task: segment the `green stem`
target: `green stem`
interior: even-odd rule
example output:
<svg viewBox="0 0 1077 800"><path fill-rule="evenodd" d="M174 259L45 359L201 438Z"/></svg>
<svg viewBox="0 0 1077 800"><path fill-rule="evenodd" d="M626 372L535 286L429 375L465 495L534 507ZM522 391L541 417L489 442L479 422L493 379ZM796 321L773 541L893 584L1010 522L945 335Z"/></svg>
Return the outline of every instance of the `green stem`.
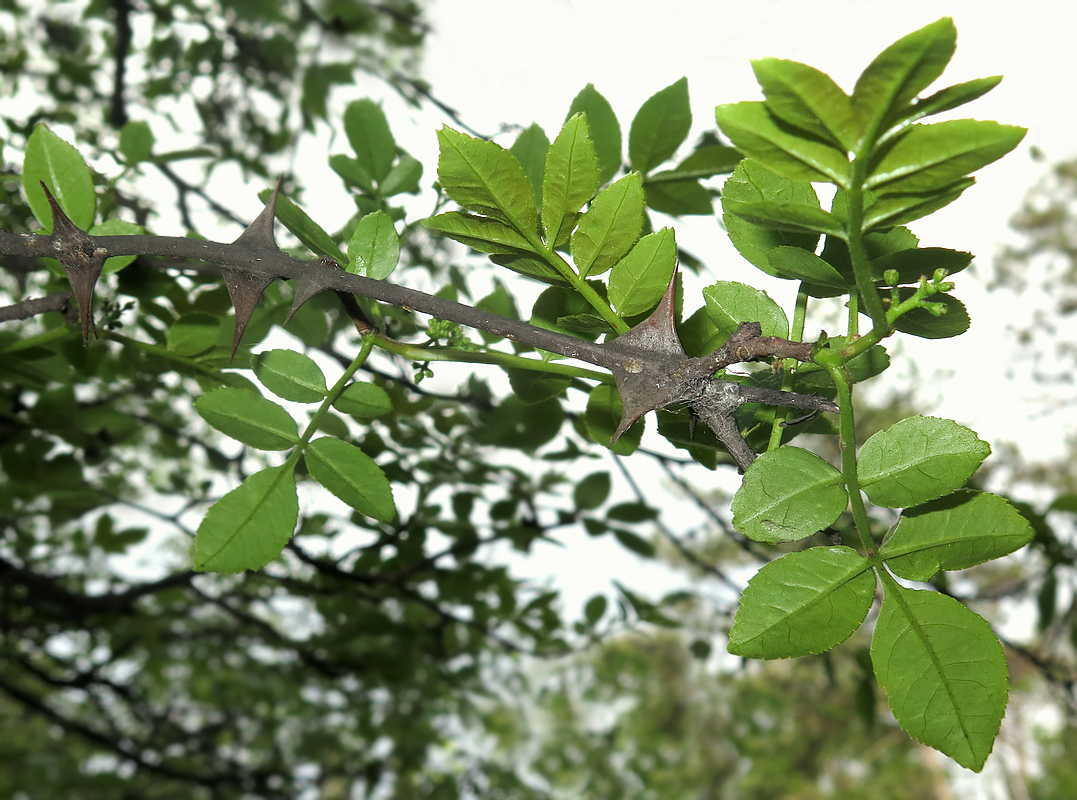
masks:
<svg viewBox="0 0 1077 800"><path fill-rule="evenodd" d="M362 338L362 343L357 355L330 389L322 402L312 416L301 437L299 444L293 450L288 459L288 463L294 463L302 452L320 426L323 418L329 411L333 403L340 396L355 374L367 359L375 344L375 334L368 334Z"/></svg>
<svg viewBox="0 0 1077 800"><path fill-rule="evenodd" d="M164 359L180 365L192 372L196 372L205 377L227 386L229 382L217 367L207 365L194 358L182 356L164 346L146 342L112 331L106 331L101 337L141 351L149 355Z"/></svg>
<svg viewBox="0 0 1077 800"><path fill-rule="evenodd" d="M852 401L852 381L845 366L826 366L837 388L839 411L839 423L841 458L841 470L848 493L855 526L863 551L867 557L874 557L876 553L870 530L870 526L857 474L857 459L855 435L855 422Z"/></svg>
<svg viewBox="0 0 1077 800"><path fill-rule="evenodd" d="M373 338L376 346L383 350L417 362L460 362L490 364L506 368L517 368L563 376L611 383L613 379L609 373L591 370L556 361L547 361L496 351L469 350L450 348L426 348L402 342L376 334L371 334L366 338Z"/></svg>
<svg viewBox="0 0 1077 800"><path fill-rule="evenodd" d="M852 164L852 172L847 199L848 225L847 231L848 235L847 243L857 290L873 326L873 333L882 333L889 330L884 308L875 286L867 257L864 241L864 185L866 181L867 160L871 148L864 148L863 152L858 152Z"/></svg>

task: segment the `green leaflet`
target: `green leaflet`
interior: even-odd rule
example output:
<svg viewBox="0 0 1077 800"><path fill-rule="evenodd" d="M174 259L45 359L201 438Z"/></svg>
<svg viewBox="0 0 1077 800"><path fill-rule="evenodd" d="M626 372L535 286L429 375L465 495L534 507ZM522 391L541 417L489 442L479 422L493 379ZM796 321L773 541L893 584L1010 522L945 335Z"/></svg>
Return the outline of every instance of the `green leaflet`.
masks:
<svg viewBox="0 0 1077 800"><path fill-rule="evenodd" d="M648 98L639 109L630 127L629 138L629 161L632 169L645 174L671 157L685 140L690 130L692 119L687 78L682 78Z"/></svg>
<svg viewBox="0 0 1077 800"><path fill-rule="evenodd" d="M421 224L425 227L461 242L480 252L507 254L513 254L523 251L530 252L534 249L529 241L513 227L498 220L457 211L451 211L423 220Z"/></svg>
<svg viewBox="0 0 1077 800"><path fill-rule="evenodd" d="M527 237L537 233L537 213L532 188L520 164L513 155L495 143L469 137L446 126L438 132L439 148L438 177L445 192L462 207L507 222Z"/></svg>
<svg viewBox="0 0 1077 800"><path fill-rule="evenodd" d="M762 101L747 101L716 106L717 124L738 149L776 173L792 180L835 183L847 187L850 166L847 156L832 146L812 138L803 137L781 126Z"/></svg>
<svg viewBox="0 0 1077 800"><path fill-rule="evenodd" d="M861 448L858 461L858 477L862 489L874 504L890 507L906 507L915 506L951 492L967 481L990 452L990 447L969 429L949 420L926 416L913 416L905 419L869 438Z"/></svg>
<svg viewBox="0 0 1077 800"><path fill-rule="evenodd" d="M543 129L537 123L533 123L523 130L510 147L509 151L520 164L531 187L536 205L542 204L542 187L544 163L550 143Z"/></svg>
<svg viewBox="0 0 1077 800"><path fill-rule="evenodd" d="M914 102L911 106L909 117L910 121L951 110L979 98L998 85L1002 78L1000 75L986 78L976 79L947 87L926 98Z"/></svg>
<svg viewBox="0 0 1077 800"><path fill-rule="evenodd" d="M1002 646L986 621L954 599L938 593L905 589L883 571L885 594L871 645L872 662L878 682L886 691L891 709L901 726L914 738L946 754L965 767L979 772L989 755L1005 709L1008 691L1007 666Z"/></svg>
<svg viewBox="0 0 1077 800"><path fill-rule="evenodd" d="M359 167L376 181L381 182L389 173L396 154L396 143L383 110L378 104L368 98L350 102L343 115L343 123L347 137L355 153Z"/></svg>
<svg viewBox="0 0 1077 800"><path fill-rule="evenodd" d="M608 296L610 303L622 317L629 317L651 310L662 297L676 268L677 248L673 229L666 228L641 237L629 253L614 265L609 277Z"/></svg>
<svg viewBox="0 0 1077 800"><path fill-rule="evenodd" d="M644 201L644 193L639 173L633 172L608 186L599 193L581 218L577 227L571 238L571 254L581 278L600 274L608 269L628 253L642 232Z"/></svg>
<svg viewBox="0 0 1077 800"><path fill-rule="evenodd" d="M249 476L236 488L226 494L209 508L196 533L191 564L195 570L234 573L262 568L279 555L292 536L299 515L293 467L286 465L266 469Z"/></svg>
<svg viewBox="0 0 1077 800"><path fill-rule="evenodd" d="M840 472L824 460L806 450L790 446L783 446L759 456L745 474L743 484L734 496L731 506L734 528L755 541L774 543L803 539L831 525L846 508L848 498Z"/></svg>
<svg viewBox="0 0 1077 800"><path fill-rule="evenodd" d="M220 388L204 394L195 401L195 409L208 423L218 430L248 446L264 450L282 450L294 446L298 441L298 432L295 420L278 404L253 392L236 388Z"/></svg>
<svg viewBox="0 0 1077 800"><path fill-rule="evenodd" d="M575 507L580 510L592 511L600 507L608 499L611 488L611 478L607 471L591 473L575 485L573 492L573 499Z"/></svg>
<svg viewBox="0 0 1077 800"><path fill-rule="evenodd" d="M588 85L576 95L571 104L567 119L578 113L583 113L586 119L590 137L593 143L599 167L599 184L607 183L622 167L622 138L620 126L612 107L606 98L598 92L592 84Z"/></svg>
<svg viewBox="0 0 1077 800"><path fill-rule="evenodd" d="M340 250L333 238L303 210L286 197L278 196L276 206L276 215L280 222L313 253L320 256L324 255L333 258L342 266L348 263L348 259ZM257 195L265 203L271 194L271 190L264 190Z"/></svg>
<svg viewBox="0 0 1077 800"><path fill-rule="evenodd" d="M825 234L839 238L845 238L845 230L840 220L834 215L821 209L799 204L785 204L768 202L744 203L731 201L723 203L724 210L755 224L793 233L818 234Z"/></svg>
<svg viewBox="0 0 1077 800"><path fill-rule="evenodd" d="M968 330L971 322L964 304L951 295L944 293L937 293L929 298L927 302L945 308L945 313L939 315L933 314L924 308L914 308L896 319L893 324L896 330L922 338L933 339L950 338L961 334ZM903 287L898 290L899 302L907 299L913 295L915 291L912 287Z"/></svg>
<svg viewBox="0 0 1077 800"><path fill-rule="evenodd" d="M384 197L389 197L403 193L418 194L420 190L419 182L423 172L423 164L412 156L405 155L395 164L379 186L380 194Z"/></svg>
<svg viewBox="0 0 1077 800"><path fill-rule="evenodd" d="M764 336L788 337L789 323L784 311L763 291L740 282L720 281L703 289L707 312L716 328L727 336L735 331L741 322L760 322Z"/></svg>
<svg viewBox="0 0 1077 800"><path fill-rule="evenodd" d="M897 225L902 225L933 213L956 200L963 192L974 184L975 180L971 178L964 178L953 183L945 189L931 192L883 195L868 206L865 215L865 231L885 231Z"/></svg>
<svg viewBox="0 0 1077 800"><path fill-rule="evenodd" d="M794 181L776 174L750 158L745 158L737 165L722 188L723 221L731 241L744 258L766 273L780 277L769 265L770 252L780 246L794 246L813 252L819 239L817 233L793 233L757 224L733 213L729 204L765 202L802 205L810 209L820 210L819 201L811 184L803 181Z"/></svg>
<svg viewBox="0 0 1077 800"><path fill-rule="evenodd" d="M44 182L65 213L79 229L88 230L94 222L96 199L91 172L79 153L69 144L54 133L44 123L38 123L28 139L23 162L22 185L30 208L45 230L52 231L52 212L41 186Z"/></svg>
<svg viewBox="0 0 1077 800"><path fill-rule="evenodd" d="M956 31L952 19L945 17L900 39L878 55L859 77L853 91L852 104L860 123L860 133L873 139L884 131L888 123L901 118L906 111L906 105L922 91L939 77L952 57L956 47Z"/></svg>
<svg viewBox="0 0 1077 800"><path fill-rule="evenodd" d="M304 403L319 402L325 398L327 391L324 375L316 363L308 356L298 351L277 349L255 355L253 368L256 376L263 385L277 396L290 401Z"/></svg>
<svg viewBox="0 0 1077 800"><path fill-rule="evenodd" d="M823 140L830 140L843 154L855 148L857 127L849 96L827 74L807 65L786 59L766 58L751 62L753 69L766 98L767 108L781 120Z"/></svg>
<svg viewBox="0 0 1077 800"><path fill-rule="evenodd" d="M347 271L382 281L389 276L398 264L400 250L399 237L392 220L384 211L379 210L361 217L348 243L348 260Z"/></svg>
<svg viewBox="0 0 1077 800"><path fill-rule="evenodd" d="M182 316L171 324L166 335L166 344L169 350L183 356L194 356L209 351L218 344L221 336L221 318L212 315L201 313L189 313Z"/></svg>
<svg viewBox="0 0 1077 800"><path fill-rule="evenodd" d="M391 522L397 514L390 483L379 466L357 446L339 439L323 437L312 441L304 451L304 459L311 476L337 497L362 514L384 522Z"/></svg>
<svg viewBox="0 0 1077 800"><path fill-rule="evenodd" d="M853 549L839 546L814 548L805 551L789 553L765 565L750 581L742 596L729 639L728 649L732 654L754 658L788 658L823 652L836 646L849 637L863 622L873 602L876 580L868 562Z"/></svg>
<svg viewBox="0 0 1077 800"><path fill-rule="evenodd" d="M333 407L360 420L368 420L392 411L392 404L388 394L382 387L369 383L353 381L349 383L333 403Z"/></svg>
<svg viewBox="0 0 1077 800"><path fill-rule="evenodd" d="M118 147L126 165L131 166L150 159L155 141L152 131L148 123L143 120L132 120L123 125L119 135Z"/></svg>
<svg viewBox="0 0 1077 800"><path fill-rule="evenodd" d="M909 193L930 192L943 188L1000 158L1018 145L1027 129L995 122L966 119L913 125L903 131L894 144L886 149L881 159L873 166L866 185L878 193Z"/></svg>
<svg viewBox="0 0 1077 800"><path fill-rule="evenodd" d="M885 271L893 269L898 271L898 284L918 283L921 278L931 278L937 269L945 269L948 275L952 275L966 268L972 261L973 257L971 253L938 248L912 248L891 253L872 260L871 265L872 274L877 280L881 280Z"/></svg>
<svg viewBox="0 0 1077 800"><path fill-rule="evenodd" d="M94 236L144 234L145 230L143 227L125 220L113 218L89 228L88 233ZM101 272L102 276L108 275L117 272L136 260L134 255L116 256L106 259Z"/></svg>
<svg viewBox="0 0 1077 800"><path fill-rule="evenodd" d="M1033 531L1027 520L1004 498L992 494L967 491L960 491L905 511L896 528L883 544L879 554L895 574L910 580L928 581L940 570L960 570L1003 556L1022 547L1032 539Z"/></svg>
<svg viewBox="0 0 1077 800"><path fill-rule="evenodd" d="M582 113L570 117L546 153L542 179L542 197L541 220L547 243L551 248L566 239L576 214L593 196L599 185L599 168L594 146L590 139L586 118Z"/></svg>
<svg viewBox="0 0 1077 800"><path fill-rule="evenodd" d="M773 249L769 255L769 263L772 273L776 273L777 277L800 280L807 283L850 291L850 282L832 266L814 253L798 247L780 246Z"/></svg>

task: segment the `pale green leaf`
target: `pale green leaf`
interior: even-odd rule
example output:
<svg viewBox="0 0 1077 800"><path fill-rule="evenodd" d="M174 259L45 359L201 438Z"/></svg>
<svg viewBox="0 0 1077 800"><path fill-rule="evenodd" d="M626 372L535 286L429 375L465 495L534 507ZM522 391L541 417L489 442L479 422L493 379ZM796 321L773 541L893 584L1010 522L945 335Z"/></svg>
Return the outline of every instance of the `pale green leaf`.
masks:
<svg viewBox="0 0 1077 800"><path fill-rule="evenodd" d="M1033 531L1028 521L1004 498L992 494L967 491L960 491L905 511L894 531L883 544L879 554L894 573L909 580L928 581L940 570L960 570L1003 556L1026 545L1032 539Z"/></svg>
<svg viewBox="0 0 1077 800"><path fill-rule="evenodd" d="M577 114L567 120L546 154L542 182L542 198L541 219L547 242L552 247L567 237L565 227L591 198L598 189L599 169L594 146L591 141L585 115Z"/></svg>
<svg viewBox="0 0 1077 800"><path fill-rule="evenodd" d="M324 399L327 391L324 375L316 363L308 356L297 351L278 349L260 353L255 356L253 368L256 376L263 385L277 396L290 401L304 403L318 402Z"/></svg>
<svg viewBox="0 0 1077 800"><path fill-rule="evenodd" d="M978 438L973 431L950 420L926 416L913 416L871 436L860 450L858 461L858 476L861 487L874 504L890 507L911 507L950 493L967 481L990 452L990 446Z"/></svg>
<svg viewBox="0 0 1077 800"><path fill-rule="evenodd" d="M335 438L323 437L311 441L304 452L304 459L311 476L337 497L362 514L384 522L392 521L397 514L391 486L382 469L357 446Z"/></svg>
<svg viewBox="0 0 1077 800"><path fill-rule="evenodd" d="M422 221L423 226L463 243L480 252L490 253L515 254L521 251L531 252L534 248L529 241L513 227L498 220L453 210Z"/></svg>
<svg viewBox="0 0 1077 800"><path fill-rule="evenodd" d="M692 118L687 78L682 78L648 98L640 108L633 120L629 134L629 161L632 169L645 174L671 157L686 138L690 130Z"/></svg>
<svg viewBox="0 0 1077 800"><path fill-rule="evenodd" d="M820 653L835 647L850 636L863 622L872 604L875 590L875 576L867 560L849 547L818 547L805 551L789 553L765 565L750 581L742 596L729 638L728 649L732 654L753 658L787 658Z"/></svg>
<svg viewBox="0 0 1077 800"><path fill-rule="evenodd" d="M831 525L846 508L848 499L841 473L824 460L808 451L790 446L783 446L760 455L745 473L743 484L734 496L731 506L734 528L754 540L769 543L801 540Z"/></svg>
<svg viewBox="0 0 1077 800"><path fill-rule="evenodd" d="M361 420L368 420L392 411L392 404L387 392L382 387L363 382L353 382L348 384L342 392L333 403L334 408Z"/></svg>
<svg viewBox="0 0 1077 800"><path fill-rule="evenodd" d="M1002 646L986 621L954 599L938 593L905 589L888 577L884 579L885 595L871 644L871 657L877 680L887 693L890 707L902 728L913 738L944 753L969 770L980 771L990 753L1005 710L1008 691L1007 665Z"/></svg>
<svg viewBox="0 0 1077 800"><path fill-rule="evenodd" d="M677 248L673 229L666 228L641 237L629 253L614 265L609 277L608 296L610 303L622 317L634 316L654 308L665 292L676 268Z"/></svg>
<svg viewBox="0 0 1077 800"><path fill-rule="evenodd" d="M786 59L766 58L752 62L752 67L765 95L767 108L778 118L819 138L831 141L843 154L854 148L858 131L849 96L827 74L807 65Z"/></svg>
<svg viewBox="0 0 1077 800"><path fill-rule="evenodd" d="M727 336L735 331L741 322L760 322L764 336L787 337L789 332L788 320L783 310L764 291L740 282L720 281L703 289L706 308L711 320L719 331Z"/></svg>
<svg viewBox="0 0 1077 800"><path fill-rule="evenodd" d="M716 106L716 117L719 127L738 149L772 171L789 179L814 182L823 181L847 187L850 165L847 156L832 146L808 135L801 135L779 124L763 102L756 100Z"/></svg>
<svg viewBox="0 0 1077 800"><path fill-rule="evenodd" d="M192 557L194 570L233 573L262 568L279 555L293 534L298 516L298 505L293 468L283 466L265 469L247 477L240 486L226 494L209 508L196 533Z"/></svg>
<svg viewBox="0 0 1077 800"><path fill-rule="evenodd" d="M120 129L118 147L126 165L131 166L150 159L155 141L152 131L148 123L143 120L130 120Z"/></svg>
<svg viewBox="0 0 1077 800"><path fill-rule="evenodd" d="M535 235L538 220L533 191L520 164L513 155L495 143L470 137L445 126L438 132L439 148L438 177L444 191L464 208L505 221L526 236Z"/></svg>
<svg viewBox="0 0 1077 800"><path fill-rule="evenodd" d="M844 226L839 218L824 210L800 204L766 202L746 203L727 201L722 203L725 211L757 225L793 233L824 234L844 239L846 235Z"/></svg>
<svg viewBox="0 0 1077 800"><path fill-rule="evenodd" d="M642 232L644 201L644 191L639 173L633 172L602 190L590 205L587 212L582 216L571 239L571 254L580 275L586 277L600 274L610 268L630 251Z"/></svg>
<svg viewBox="0 0 1077 800"><path fill-rule="evenodd" d="M383 281L395 268L399 260L400 244L398 235L392 220L384 211L379 210L361 217L348 243L349 262L346 271Z"/></svg>
<svg viewBox="0 0 1077 800"><path fill-rule="evenodd" d="M45 184L70 220L80 229L88 230L93 223L96 205L96 198L91 172L76 149L50 130L44 123L38 123L27 140L22 169L22 183L28 204L45 231L52 232L52 212L41 185Z"/></svg>
<svg viewBox="0 0 1077 800"><path fill-rule="evenodd" d="M218 430L248 446L264 450L282 450L294 446L299 439L296 421L278 404L253 392L235 388L221 388L206 393L195 401L195 409L208 423Z"/></svg>

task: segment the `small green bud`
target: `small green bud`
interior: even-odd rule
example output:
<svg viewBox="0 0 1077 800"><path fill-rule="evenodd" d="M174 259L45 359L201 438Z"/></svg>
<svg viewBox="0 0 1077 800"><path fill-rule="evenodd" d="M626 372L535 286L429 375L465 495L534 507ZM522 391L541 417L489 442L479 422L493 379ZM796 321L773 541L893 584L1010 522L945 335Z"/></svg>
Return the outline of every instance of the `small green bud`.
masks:
<svg viewBox="0 0 1077 800"><path fill-rule="evenodd" d="M886 286L894 286L898 285L899 279L899 272L895 269L886 269L883 274L883 280Z"/></svg>

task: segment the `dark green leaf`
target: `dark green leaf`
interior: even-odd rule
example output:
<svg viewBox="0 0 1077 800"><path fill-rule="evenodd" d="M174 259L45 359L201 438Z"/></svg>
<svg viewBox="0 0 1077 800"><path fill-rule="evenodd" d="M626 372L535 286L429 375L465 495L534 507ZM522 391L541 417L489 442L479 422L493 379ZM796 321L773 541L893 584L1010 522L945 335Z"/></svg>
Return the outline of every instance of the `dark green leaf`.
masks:
<svg viewBox="0 0 1077 800"><path fill-rule="evenodd" d="M679 172L659 172L654 174L645 182L646 202L647 206L656 211L674 216L693 215L708 215L713 213L713 200L711 192L695 179L675 179Z"/></svg>
<svg viewBox="0 0 1077 800"><path fill-rule="evenodd" d="M903 588L892 579L886 579L884 599L871 644L871 656L877 680L887 693L889 704L899 723L913 738L944 753L965 767L979 772L990 753L1005 710L1008 690L1007 669L1003 649L987 622L954 599L937 593Z"/></svg>
<svg viewBox="0 0 1077 800"><path fill-rule="evenodd" d="M361 167L375 180L379 182L387 177L396 154L396 143L383 110L378 104L368 98L351 102L346 108L343 117L345 132Z"/></svg>
<svg viewBox="0 0 1077 800"><path fill-rule="evenodd" d="M719 144L706 144L699 146L677 166L675 173L688 174L695 178L702 178L731 173L744 156L735 148Z"/></svg>
<svg viewBox="0 0 1077 800"><path fill-rule="evenodd" d="M849 97L828 75L808 65L784 59L766 58L751 62L753 69L766 98L766 105L773 114L785 122L824 140L832 142L842 154L854 149L856 142L856 122Z"/></svg>
<svg viewBox="0 0 1077 800"><path fill-rule="evenodd" d="M937 269L946 269L948 275L952 275L966 268L972 261L973 257L971 253L951 250L943 248L915 248L907 250L903 250L880 257L871 261L872 274L878 280L882 279L884 272L892 269L898 272L898 284L918 283L921 278L931 279Z"/></svg>
<svg viewBox="0 0 1077 800"><path fill-rule="evenodd" d="M609 182L622 166L622 147L621 128L612 107L605 97L598 92L592 84L588 84L573 100L567 116L569 118L578 113L584 113L599 165L599 184Z"/></svg>
<svg viewBox="0 0 1077 800"><path fill-rule="evenodd" d="M903 512L897 527L884 543L879 553L893 573L910 580L926 581L942 570L961 570L1008 554L1027 544L1032 539L1033 531L1027 520L1003 498L992 494L967 491L960 491Z"/></svg>
<svg viewBox="0 0 1077 800"><path fill-rule="evenodd" d="M382 281L390 275L399 261L400 244L398 235L392 220L384 211L378 210L363 217L356 226L348 244L348 260L347 271Z"/></svg>
<svg viewBox="0 0 1077 800"><path fill-rule="evenodd" d="M88 232L93 236L145 234L145 229L141 226L125 220L113 218L91 227ZM136 256L130 255L126 256L115 256L106 259L101 271L102 277L117 272L130 264L135 260Z"/></svg>
<svg viewBox="0 0 1077 800"><path fill-rule="evenodd" d="M567 279L543 258L530 255L500 254L490 255L490 260L513 271L556 286L563 286L568 284Z"/></svg>
<svg viewBox="0 0 1077 800"><path fill-rule="evenodd" d="M297 425L291 415L276 403L253 392L235 388L221 388L204 394L195 401L195 409L208 423L221 432L251 447L264 450L282 450L294 446L298 441Z"/></svg>
<svg viewBox="0 0 1077 800"><path fill-rule="evenodd" d="M516 396L524 402L529 404L542 402L562 395L571 383L571 379L526 369L506 369L512 389Z"/></svg>
<svg viewBox="0 0 1077 800"><path fill-rule="evenodd" d="M888 121L900 118L906 114L906 105L940 76L952 57L956 46L956 31L952 19L945 17L899 39L876 57L858 79L852 95L852 104L860 123L860 134L875 138L884 131Z"/></svg>
<svg viewBox="0 0 1077 800"><path fill-rule="evenodd" d="M849 547L825 547L790 553L765 565L751 580L742 595L734 623L729 635L728 649L732 654L753 658L787 658L820 653L835 647L850 636L862 623L871 607L877 581L868 561Z"/></svg>
<svg viewBox="0 0 1077 800"><path fill-rule="evenodd" d="M155 139L149 125L145 120L133 120L126 123L120 131L119 138L119 150L124 159L126 165L131 166L144 161L150 160Z"/></svg>
<svg viewBox="0 0 1077 800"><path fill-rule="evenodd" d="M353 186L368 194L375 194L375 189L373 177L368 170L360 160L343 154L334 154L329 157L328 162L330 166L349 186Z"/></svg>
<svg viewBox="0 0 1077 800"><path fill-rule="evenodd" d="M587 601L584 611L584 615L586 620L589 625L594 626L602 618L606 611L608 606L608 599L603 595L594 595Z"/></svg>
<svg viewBox="0 0 1077 800"><path fill-rule="evenodd" d="M260 382L277 396L290 401L304 403L319 402L324 399L327 391L324 375L312 358L296 351L279 349L260 353L254 358L254 371Z"/></svg>
<svg viewBox="0 0 1077 800"><path fill-rule="evenodd" d="M577 213L592 197L599 186L599 169L594 146L590 138L585 116L577 113L568 119L546 154L542 182L542 197L541 220L548 245L552 247L567 239L568 232Z"/></svg>
<svg viewBox="0 0 1077 800"><path fill-rule="evenodd" d="M421 162L410 156L403 156L392 168L379 187L381 194L385 197L403 193L417 194L420 190L419 182L423 172L423 166Z"/></svg>
<svg viewBox="0 0 1077 800"><path fill-rule="evenodd" d="M788 320L783 310L763 291L739 282L721 281L703 289L708 315L718 330L727 336L736 330L741 322L760 322L764 336L787 337L789 332Z"/></svg>
<svg viewBox="0 0 1077 800"><path fill-rule="evenodd" d="M332 404L336 409L360 420L368 420L387 413L392 410L391 400L385 390L373 384L362 382L352 382L347 385L344 390Z"/></svg>
<svg viewBox="0 0 1077 800"><path fill-rule="evenodd" d="M640 174L633 172L602 190L590 205L587 212L581 217L577 227L571 238L571 254L580 275L586 277L603 273L628 253L642 233L644 194Z"/></svg>
<svg viewBox="0 0 1077 800"><path fill-rule="evenodd" d="M537 205L543 203L543 192L542 188L544 164L550 144L549 140L542 128L537 123L533 123L523 130L510 147L509 151L519 162L532 188L534 200Z"/></svg>
<svg viewBox="0 0 1077 800"><path fill-rule="evenodd" d="M616 455L629 455L639 447L645 428L645 417L634 423L611 447L610 442L619 425L623 411L622 403L615 387L604 384L600 384L590 391L585 416L587 430L592 439L599 444L610 447Z"/></svg>
<svg viewBox="0 0 1077 800"><path fill-rule="evenodd" d="M831 525L846 508L848 499L841 473L824 460L806 450L790 446L783 446L760 455L745 473L743 484L734 496L731 507L734 528L755 541L774 543L803 539Z"/></svg>
<svg viewBox="0 0 1077 800"><path fill-rule="evenodd" d="M630 252L613 266L609 279L608 297L611 304L622 317L634 316L653 309L664 294L675 271L677 250L674 232L671 228L666 228L640 238Z"/></svg>
<svg viewBox="0 0 1077 800"><path fill-rule="evenodd" d="M947 310L940 317L923 308L915 308L898 318L893 324L896 329L907 334L929 339L950 338L964 333L970 327L970 320L964 305L950 294L940 293L932 296L928 302L940 305ZM903 300L910 296L915 290L909 287L899 289L899 300Z"/></svg>
<svg viewBox="0 0 1077 800"><path fill-rule="evenodd" d="M293 469L284 466L265 469L250 476L238 487L229 492L209 508L196 533L192 558L194 570L233 573L262 568L279 555L292 536L298 516L298 503Z"/></svg>
<svg viewBox="0 0 1077 800"><path fill-rule="evenodd" d="M553 439L559 431L564 419L564 412L559 402L553 399L533 404L526 404L516 396L510 396L499 403L496 409L484 418L485 426L477 430L476 439L480 444L488 444L514 448L527 452L533 452Z"/></svg>
<svg viewBox="0 0 1077 800"><path fill-rule="evenodd" d="M913 416L871 436L861 448L858 460L858 476L862 489L873 503L883 506L908 508L948 494L966 482L990 452L990 446L978 438L973 431L950 420L925 416Z"/></svg>
<svg viewBox="0 0 1077 800"><path fill-rule="evenodd" d="M311 476L337 497L362 514L384 522L391 522L397 514L390 483L379 466L357 446L335 438L323 437L311 441L304 452L304 459Z"/></svg>
<svg viewBox="0 0 1077 800"><path fill-rule="evenodd" d="M611 487L611 479L608 472L595 472L587 476L576 484L573 493L574 506L579 510L595 510L605 503L610 493Z"/></svg>
<svg viewBox="0 0 1077 800"><path fill-rule="evenodd" d="M719 127L738 149L773 172L793 180L817 182L822 181L846 187L850 168L847 156L830 145L782 126L768 110L765 103L756 100L716 106L716 117Z"/></svg>
<svg viewBox="0 0 1077 800"><path fill-rule="evenodd" d="M440 152L438 164L438 179L448 196L467 209L503 220L528 237L537 232L537 214L533 192L520 164L513 155L495 143L473 138L444 126L438 133Z"/></svg>
<svg viewBox="0 0 1077 800"><path fill-rule="evenodd" d="M645 558L653 558L655 554L654 546L648 541L642 537L630 531L616 528L611 529L613 534L620 544L630 551Z"/></svg>
<svg viewBox="0 0 1077 800"><path fill-rule="evenodd" d="M96 205L96 197L91 173L81 156L73 147L54 133L43 123L38 123L27 140L23 163L22 183L28 204L45 231L52 232L52 212L41 186L44 182L65 213L79 229L88 230L93 223Z"/></svg>
<svg viewBox="0 0 1077 800"><path fill-rule="evenodd" d="M645 174L671 157L686 138L690 130L692 117L689 99L687 78L682 78L651 96L641 107L632 122L629 135L629 159L631 168Z"/></svg>
<svg viewBox="0 0 1077 800"><path fill-rule="evenodd" d="M929 124L912 125L901 134L873 168L867 182L868 187L883 193L918 193L938 190L997 160L1017 146L1026 133L1025 128L978 120L954 120Z"/></svg>

